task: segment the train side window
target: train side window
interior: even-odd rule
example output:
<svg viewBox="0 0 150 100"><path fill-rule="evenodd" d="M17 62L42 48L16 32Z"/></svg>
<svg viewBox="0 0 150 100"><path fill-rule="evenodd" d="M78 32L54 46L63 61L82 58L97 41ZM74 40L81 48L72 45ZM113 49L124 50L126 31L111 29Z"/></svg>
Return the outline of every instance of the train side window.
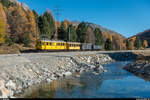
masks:
<svg viewBox="0 0 150 100"><path fill-rule="evenodd" d="M42 41L42 45L45 45L44 41L43 43Z"/></svg>

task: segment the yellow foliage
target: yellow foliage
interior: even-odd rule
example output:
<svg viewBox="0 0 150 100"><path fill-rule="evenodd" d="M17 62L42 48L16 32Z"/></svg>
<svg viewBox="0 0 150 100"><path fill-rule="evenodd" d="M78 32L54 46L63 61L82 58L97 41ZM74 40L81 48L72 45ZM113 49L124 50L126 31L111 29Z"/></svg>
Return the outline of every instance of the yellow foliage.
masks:
<svg viewBox="0 0 150 100"><path fill-rule="evenodd" d="M5 25L1 19L0 22L0 43L4 43L5 42L5 38L4 40L5 36Z"/></svg>
<svg viewBox="0 0 150 100"><path fill-rule="evenodd" d="M122 49L125 50L126 50L126 43L124 41L122 44Z"/></svg>
<svg viewBox="0 0 150 100"><path fill-rule="evenodd" d="M110 39L112 42L112 37L111 33L108 33L107 38L111 38Z"/></svg>
<svg viewBox="0 0 150 100"><path fill-rule="evenodd" d="M6 26L7 20L6 15L3 8L3 6L0 2L0 43L4 43L5 41Z"/></svg>
<svg viewBox="0 0 150 100"><path fill-rule="evenodd" d="M144 40L143 44L144 48L148 47L148 43L147 40Z"/></svg>
<svg viewBox="0 0 150 100"><path fill-rule="evenodd" d="M131 39L129 49L132 50L136 49L135 48L134 45L134 41L132 40Z"/></svg>
<svg viewBox="0 0 150 100"><path fill-rule="evenodd" d="M66 30L68 28L71 23L70 23L68 19L67 18L64 22Z"/></svg>
<svg viewBox="0 0 150 100"><path fill-rule="evenodd" d="M40 35L38 34L37 33L37 29L36 24L35 17L32 11L28 10L27 13L28 22L28 26L29 26L27 30L31 32L30 36L31 40L35 41L36 37L36 33L38 37Z"/></svg>

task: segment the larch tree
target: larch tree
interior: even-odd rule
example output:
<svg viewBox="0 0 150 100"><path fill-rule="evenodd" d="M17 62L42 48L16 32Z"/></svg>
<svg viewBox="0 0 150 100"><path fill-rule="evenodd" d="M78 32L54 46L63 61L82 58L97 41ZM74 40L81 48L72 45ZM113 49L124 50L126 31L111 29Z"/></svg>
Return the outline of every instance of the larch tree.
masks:
<svg viewBox="0 0 150 100"><path fill-rule="evenodd" d="M131 39L129 42L130 44L129 43L129 48L130 50L134 50L135 49L134 44L134 40Z"/></svg>
<svg viewBox="0 0 150 100"><path fill-rule="evenodd" d="M18 5L15 7L9 7L9 9L7 11L7 15L8 23L10 27L10 35L14 42L18 42L19 43L23 41L22 39L24 38L23 35L24 34L28 33L28 27L27 27L29 23L28 22L28 18L27 20L26 14L22 7Z"/></svg>
<svg viewBox="0 0 150 100"><path fill-rule="evenodd" d="M146 48L148 47L148 42L149 41L145 40L143 42L143 47Z"/></svg>
<svg viewBox="0 0 150 100"><path fill-rule="evenodd" d="M31 40L34 41L36 40L36 35L38 37L37 29L35 17L32 11L28 10L27 12L28 24L28 33L31 33L29 35Z"/></svg>
<svg viewBox="0 0 150 100"><path fill-rule="evenodd" d="M120 35L116 34L114 34L113 33L112 38L113 49L117 50L121 50L122 48L123 39L122 39Z"/></svg>
<svg viewBox="0 0 150 100"><path fill-rule="evenodd" d="M5 25L2 19L0 19L0 44L5 42L5 34L6 36L5 32L5 28L6 30Z"/></svg>
<svg viewBox="0 0 150 100"><path fill-rule="evenodd" d="M68 19L65 19L64 22L64 24L66 28L67 29L71 23L70 23Z"/></svg>
<svg viewBox="0 0 150 100"><path fill-rule="evenodd" d="M0 43L4 43L5 42L6 30L7 24L7 20L6 15L3 8L3 6L0 2Z"/></svg>
<svg viewBox="0 0 150 100"><path fill-rule="evenodd" d="M107 34L107 38L109 38L112 42L112 35L113 34L109 33Z"/></svg>
<svg viewBox="0 0 150 100"><path fill-rule="evenodd" d="M126 45L126 41L123 41L122 46L122 50L127 50Z"/></svg>

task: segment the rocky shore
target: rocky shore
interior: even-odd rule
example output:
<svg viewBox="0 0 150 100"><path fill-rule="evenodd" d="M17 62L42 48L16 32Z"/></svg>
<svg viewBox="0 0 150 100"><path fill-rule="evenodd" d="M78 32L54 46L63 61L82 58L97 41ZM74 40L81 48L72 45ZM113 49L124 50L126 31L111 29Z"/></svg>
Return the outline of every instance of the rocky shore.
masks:
<svg viewBox="0 0 150 100"><path fill-rule="evenodd" d="M142 59L144 60L139 60L141 61L138 60L127 65L126 66L124 69L138 76L141 76L143 78L150 78L150 61L146 60Z"/></svg>
<svg viewBox="0 0 150 100"><path fill-rule="evenodd" d="M35 55L27 54L23 54L25 55L19 54L15 54L13 55L1 55L0 58L0 63L1 61L0 68L0 97L3 98L9 98L7 97L13 98L17 94L23 93L24 89L25 89L35 84L38 84L42 82L43 81L51 82L61 77L65 77L77 72L80 73L86 72L90 70L91 70L96 74L101 73L106 71L105 69L104 71L102 64L113 62L114 60L111 58L106 54L97 54L81 55L61 56L59 55L57 56L45 54L33 54Z"/></svg>

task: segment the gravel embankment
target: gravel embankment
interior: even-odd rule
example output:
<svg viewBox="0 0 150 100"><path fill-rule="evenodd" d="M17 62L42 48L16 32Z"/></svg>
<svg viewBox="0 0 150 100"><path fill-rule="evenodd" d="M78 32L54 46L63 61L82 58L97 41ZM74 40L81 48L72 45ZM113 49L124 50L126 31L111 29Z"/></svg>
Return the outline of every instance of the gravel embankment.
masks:
<svg viewBox="0 0 150 100"><path fill-rule="evenodd" d="M113 59L111 58L106 54L80 54L82 55L78 54L75 55L73 54L69 56L64 54L63 56L61 53L55 54L57 55L53 54L49 55L48 53L46 54L23 54L17 55L19 54L7 55L1 55L0 58L0 63L1 61L0 68L0 97L5 98L10 97L14 97L14 95L24 92L22 91L32 85L45 81L50 82L57 79L61 77L64 77L72 74L73 73L78 72L80 73L85 72L91 70L97 74L98 73L106 72L105 71L101 64L110 63L108 62L113 62Z"/></svg>

